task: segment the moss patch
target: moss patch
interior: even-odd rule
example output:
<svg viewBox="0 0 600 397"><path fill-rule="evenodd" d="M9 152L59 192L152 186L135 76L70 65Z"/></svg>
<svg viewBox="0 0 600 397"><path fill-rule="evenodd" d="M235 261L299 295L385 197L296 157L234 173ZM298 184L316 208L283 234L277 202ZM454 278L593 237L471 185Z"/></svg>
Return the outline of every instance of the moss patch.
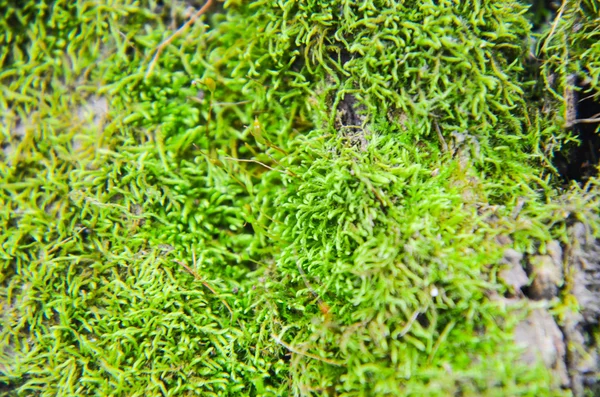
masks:
<svg viewBox="0 0 600 397"><path fill-rule="evenodd" d="M465 6L455 2L345 1L226 1L222 10L214 9L163 50L151 75L145 76L157 46L188 18L185 3L118 1L109 6L91 2L32 2L21 8L0 0L0 26L5 29L0 55L1 108L0 197L0 302L3 314L0 335L0 387L15 395L358 395L567 395L550 368L522 363L511 333L531 304L510 305L498 297L511 292L498 276L507 247L528 254L544 254L550 240L569 246L568 226L579 220L599 239L597 178L566 188L551 160L575 136L556 115L569 109L562 93L569 89L567 75L577 72L596 96L598 52L592 47L595 1L566 6L556 24L547 27L540 42L541 72L529 54L533 36L525 7L518 2L494 1ZM547 303L558 319L578 309L567 281L559 296ZM552 86L551 72L562 85Z"/></svg>

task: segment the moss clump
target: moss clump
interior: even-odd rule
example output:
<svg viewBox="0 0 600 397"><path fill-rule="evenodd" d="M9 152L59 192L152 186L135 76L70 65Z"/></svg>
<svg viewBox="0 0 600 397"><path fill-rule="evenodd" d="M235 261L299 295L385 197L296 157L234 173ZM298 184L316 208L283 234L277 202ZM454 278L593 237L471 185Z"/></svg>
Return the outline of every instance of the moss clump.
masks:
<svg viewBox="0 0 600 397"><path fill-rule="evenodd" d="M156 47L171 34L167 24L184 20L182 4L170 3L162 10L153 3L121 1L105 7L94 2L54 3L32 2L18 12L9 2L0 3L1 26L11 26L3 40L12 50L2 53L0 75L3 89L0 176L0 247L3 326L0 332L1 387L17 395L89 394L166 395L482 395L565 395L548 368L521 364L510 332L522 314L494 297L508 290L497 277L506 244L527 254L542 251L551 239L569 243L560 182L549 159L571 136L540 109L542 101L527 59L531 34L525 7L516 2L492 1L468 7L449 2L367 1L355 6L344 1L278 2L266 0L249 2L225 1L224 10L205 16L163 51L151 76L145 76ZM585 194L574 187L569 205L570 217L586 223L598 238L597 179L591 178ZM571 310L568 298L552 302L556 314Z"/></svg>
<svg viewBox="0 0 600 397"><path fill-rule="evenodd" d="M595 1L578 1L576 2L564 2L557 12L558 16L539 41L539 51L544 60L542 71L550 92L563 104L563 111L558 114L565 118L564 123L570 122L566 118L567 107L573 108L573 104L567 103L570 90L577 89L575 85L577 78L583 80L586 90L583 96L591 95L597 102L600 95L600 66L597 61L600 54L597 28L599 20L600 5Z"/></svg>

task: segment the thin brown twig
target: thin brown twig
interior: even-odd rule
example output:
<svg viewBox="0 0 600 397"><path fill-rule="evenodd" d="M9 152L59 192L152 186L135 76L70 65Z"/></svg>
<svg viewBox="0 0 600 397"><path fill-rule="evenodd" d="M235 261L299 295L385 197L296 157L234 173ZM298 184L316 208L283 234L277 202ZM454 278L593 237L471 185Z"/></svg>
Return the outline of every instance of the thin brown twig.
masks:
<svg viewBox="0 0 600 397"><path fill-rule="evenodd" d="M442 144L442 149L444 153L445 153L449 152L449 148L444 138L438 123L434 119L434 122L433 122L439 139L441 144Z"/></svg>
<svg viewBox="0 0 600 397"><path fill-rule="evenodd" d="M61 241L52 248L47 252L46 251L46 255L49 255L53 253L62 247L62 245L72 240L86 229L85 227L81 227L80 229L76 231L74 235L66 238Z"/></svg>
<svg viewBox="0 0 600 397"><path fill-rule="evenodd" d="M164 49L167 46L178 36L196 21L201 15L205 13L212 4L214 0L207 0L205 4L184 24L176 31L159 45L157 48L156 53L151 62L146 73L145 78L146 79L150 76L156 64L161 53Z"/></svg>
<svg viewBox="0 0 600 397"><path fill-rule="evenodd" d="M280 170L277 170L257 160L251 159L241 159L230 157L223 156L222 158L228 160L242 162L246 162L255 163L260 165L270 170L280 172L284 172Z"/></svg>
<svg viewBox="0 0 600 397"><path fill-rule="evenodd" d="M414 311L409 320L402 330L400 332L398 336L397 335L398 338L402 337L408 333L412 327L413 324L417 318L423 311L419 309L418 309Z"/></svg>
<svg viewBox="0 0 600 397"><path fill-rule="evenodd" d="M281 345L290 351L297 354L317 360L333 365L338 366L343 366L342 364L336 361L318 356L310 353L301 351L288 344L284 342L275 334L271 334L271 336L275 341L277 343Z"/></svg>
<svg viewBox="0 0 600 397"><path fill-rule="evenodd" d="M284 150L273 144L267 140L266 139L266 144L267 146L272 148L280 152L286 156L289 154Z"/></svg>
<svg viewBox="0 0 600 397"><path fill-rule="evenodd" d="M220 298L218 294L214 288L207 282L194 270L182 261L175 261L179 264L187 271L198 281L199 281L216 296L219 298L219 299L229 311L232 316L234 315L232 308L229 305L224 299ZM193 264L195 268L196 262L196 258L195 253L196 252L192 251Z"/></svg>
<svg viewBox="0 0 600 397"><path fill-rule="evenodd" d="M64 244L70 241L75 237L71 236L66 238L57 244L45 254L48 255L49 255L53 253L62 247L62 244Z"/></svg>
<svg viewBox="0 0 600 397"><path fill-rule="evenodd" d="M270 170L282 173L286 173L289 175L294 177L299 178L298 175L289 170L284 168L284 170L278 170L271 167L257 160L251 159L241 159L230 157L228 157L224 156L223 159L234 161L243 162L257 163L258 164L265 167ZM268 157L276 163L281 166L282 165L269 155L267 154Z"/></svg>
<svg viewBox="0 0 600 397"><path fill-rule="evenodd" d="M597 95L599 94L597 93L593 93L589 95L579 99L578 102L579 103L583 102L596 96Z"/></svg>
<svg viewBox="0 0 600 397"><path fill-rule="evenodd" d="M582 123L600 123L600 118L585 118L583 119L576 119L572 121L571 125Z"/></svg>
<svg viewBox="0 0 600 397"><path fill-rule="evenodd" d="M214 105L223 106L234 106L238 105L251 103L253 101L247 100L243 101L233 102L215 102Z"/></svg>
<svg viewBox="0 0 600 397"><path fill-rule="evenodd" d="M271 167L257 160L251 159L240 159L231 157L223 156L222 158L226 160L236 161L240 162L244 162L255 163L260 165L270 170L290 175L290 176L297 177L298 179L298 175L286 169L284 170L278 170Z"/></svg>
<svg viewBox="0 0 600 397"><path fill-rule="evenodd" d="M568 0L563 0L561 6L559 10L559 12L554 21L550 32L543 45L540 52L544 52L546 49L546 47L550 41L550 40L554 33L558 24L558 22L561 18Z"/></svg>

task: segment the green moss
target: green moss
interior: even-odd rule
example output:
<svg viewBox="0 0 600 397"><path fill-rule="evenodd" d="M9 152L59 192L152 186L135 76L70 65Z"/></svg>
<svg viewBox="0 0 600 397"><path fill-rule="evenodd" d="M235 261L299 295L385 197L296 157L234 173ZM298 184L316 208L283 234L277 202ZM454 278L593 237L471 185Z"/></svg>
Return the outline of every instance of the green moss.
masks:
<svg viewBox="0 0 600 397"><path fill-rule="evenodd" d="M600 51L597 28L600 5L595 1L580 1L572 3L566 1L557 12L560 16L546 30L540 41L540 53L545 56L545 61L542 69L550 90L557 98L562 100L565 90L574 89L575 82L572 77L578 77L583 80L588 88L587 95L591 93L594 98L598 98L600 86L600 65L598 65L598 55Z"/></svg>
<svg viewBox="0 0 600 397"><path fill-rule="evenodd" d="M527 59L531 34L525 7L516 2L495 1L466 6L451 2L366 1L357 6L345 1L225 2L225 11L204 17L164 50L149 78L144 78L157 46L170 35L170 8L159 14L155 3L120 1L106 7L95 2L33 2L17 11L12 2L0 2L0 25L5 27L0 73L3 90L0 165L0 290L3 318L0 333L0 381L17 395L188 395L565 395L545 367L518 365L518 351L511 341L512 328L522 314L489 297L507 290L497 278L502 250L498 236L510 236L514 247L530 254L552 239L567 239L558 179L549 159L571 137L540 109ZM592 225L597 236L597 180L592 178L585 194L573 187L569 212ZM353 96L357 123L347 125L338 112ZM582 49L591 34L569 38ZM169 4L178 19L181 5ZM588 66L599 58L590 49Z"/></svg>

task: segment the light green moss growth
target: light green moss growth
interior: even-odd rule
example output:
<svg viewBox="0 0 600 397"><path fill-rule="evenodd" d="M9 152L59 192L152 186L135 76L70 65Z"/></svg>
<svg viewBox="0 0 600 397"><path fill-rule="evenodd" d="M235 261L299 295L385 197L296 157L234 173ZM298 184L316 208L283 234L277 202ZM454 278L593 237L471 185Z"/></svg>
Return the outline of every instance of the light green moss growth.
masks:
<svg viewBox="0 0 600 397"><path fill-rule="evenodd" d="M528 59L531 34L525 6L513 1L486 1L467 6L452 1L252 1L226 1L224 11L206 16L164 50L151 76L144 78L156 47L171 34L172 15L176 27L184 22L184 4L169 2L163 10L153 2L120 0L108 6L91 1L30 3L18 10L10 1L0 0L0 26L5 31L0 52L1 126L0 179L0 302L3 315L0 333L0 386L14 395L387 395L567 395L543 364L531 367L519 363L519 351L512 341L512 328L525 312L490 298L507 290L497 277L503 248L498 239L510 236L511 246L525 253L541 252L552 238L567 243L565 212L588 225L598 238L598 180L592 177L585 189L572 186L567 208L551 158L572 137L545 112ZM579 38L558 27L549 43L570 41L569 48L582 48L595 35L584 29ZM593 45L586 54L594 89L599 89L594 66L600 58ZM574 306L568 296L551 304L557 316ZM338 111L345 106L353 123Z"/></svg>

